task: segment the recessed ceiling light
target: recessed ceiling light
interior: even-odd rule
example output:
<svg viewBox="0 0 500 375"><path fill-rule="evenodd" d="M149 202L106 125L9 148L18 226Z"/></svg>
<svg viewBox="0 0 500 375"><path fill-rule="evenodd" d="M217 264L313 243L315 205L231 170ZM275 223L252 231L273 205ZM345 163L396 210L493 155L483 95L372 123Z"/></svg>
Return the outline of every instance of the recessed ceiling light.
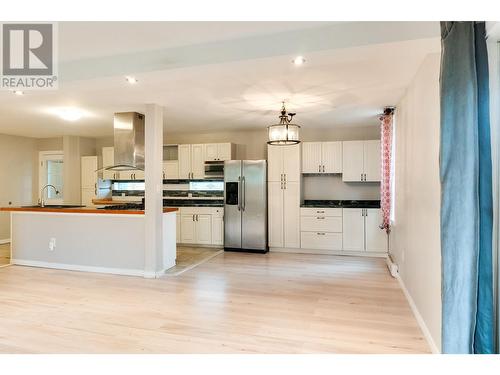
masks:
<svg viewBox="0 0 500 375"><path fill-rule="evenodd" d="M13 90L13 94L20 96L24 95L24 92L19 90L15 90L14 92Z"/></svg>
<svg viewBox="0 0 500 375"><path fill-rule="evenodd" d="M139 81L134 77L130 76L126 76L128 77L125 77L126 81L130 84L135 84Z"/></svg>
<svg viewBox="0 0 500 375"><path fill-rule="evenodd" d="M85 113L81 110L77 108L69 107L64 107L66 108L61 108L56 110L57 115L62 119L68 121L77 121L83 117Z"/></svg>
<svg viewBox="0 0 500 375"><path fill-rule="evenodd" d="M299 56L295 57L292 61L292 63L295 65L301 65L305 63L306 61L304 57L302 56Z"/></svg>

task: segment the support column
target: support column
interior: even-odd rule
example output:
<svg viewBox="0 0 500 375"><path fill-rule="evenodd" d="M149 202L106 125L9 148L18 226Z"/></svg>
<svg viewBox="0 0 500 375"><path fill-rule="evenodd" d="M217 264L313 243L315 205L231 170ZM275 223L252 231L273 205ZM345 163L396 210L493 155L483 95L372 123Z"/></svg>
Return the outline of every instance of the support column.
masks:
<svg viewBox="0 0 500 375"><path fill-rule="evenodd" d="M162 257L163 249L163 185L162 174L163 152L163 111L162 107L156 104L146 104L145 123L145 255L145 263L144 276L151 278L157 277L162 269L163 261Z"/></svg>

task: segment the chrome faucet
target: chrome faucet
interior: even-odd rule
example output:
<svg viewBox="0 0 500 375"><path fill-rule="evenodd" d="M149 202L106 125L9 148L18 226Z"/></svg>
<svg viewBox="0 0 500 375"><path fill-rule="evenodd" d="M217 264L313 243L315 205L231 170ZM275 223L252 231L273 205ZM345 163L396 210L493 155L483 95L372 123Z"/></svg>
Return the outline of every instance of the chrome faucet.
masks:
<svg viewBox="0 0 500 375"><path fill-rule="evenodd" d="M59 194L59 192L55 186L51 184L47 184L41 189L40 198L38 201L38 205L41 207L44 207L45 205L44 196L44 192L48 187L52 187L57 195Z"/></svg>

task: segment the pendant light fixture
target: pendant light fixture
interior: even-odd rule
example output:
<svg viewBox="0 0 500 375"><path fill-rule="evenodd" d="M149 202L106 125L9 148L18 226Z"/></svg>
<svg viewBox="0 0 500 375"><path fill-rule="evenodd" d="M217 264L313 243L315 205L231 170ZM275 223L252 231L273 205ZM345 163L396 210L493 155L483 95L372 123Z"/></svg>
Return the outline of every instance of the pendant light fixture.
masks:
<svg viewBox="0 0 500 375"><path fill-rule="evenodd" d="M282 107L280 117L279 115L280 120L279 124L276 124L268 126L268 145L291 145L300 143L299 137L299 133L300 125L292 124L291 122L296 113L287 113L284 100L282 103Z"/></svg>

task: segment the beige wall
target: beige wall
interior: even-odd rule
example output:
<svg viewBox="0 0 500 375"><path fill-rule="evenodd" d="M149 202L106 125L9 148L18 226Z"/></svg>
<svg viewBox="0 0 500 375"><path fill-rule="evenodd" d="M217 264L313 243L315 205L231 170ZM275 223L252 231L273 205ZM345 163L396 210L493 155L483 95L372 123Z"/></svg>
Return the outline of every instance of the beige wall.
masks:
<svg viewBox="0 0 500 375"><path fill-rule="evenodd" d="M9 206L10 202L12 206L27 205L31 204L33 197L36 192L36 181L33 177L37 164L35 161L36 149L36 140L31 138L6 135L0 134L0 207ZM4 240L10 238L10 213L0 213L0 240Z"/></svg>
<svg viewBox="0 0 500 375"><path fill-rule="evenodd" d="M441 293L440 218L439 144L440 117L439 108L439 54L427 56L401 102L397 105L396 142L396 202L395 221L391 235L391 253L400 270L400 276L416 306L437 348L441 347Z"/></svg>
<svg viewBox="0 0 500 375"><path fill-rule="evenodd" d="M305 176L303 179L303 198L306 200L380 200L380 183L343 183L341 175L329 175L327 176Z"/></svg>

